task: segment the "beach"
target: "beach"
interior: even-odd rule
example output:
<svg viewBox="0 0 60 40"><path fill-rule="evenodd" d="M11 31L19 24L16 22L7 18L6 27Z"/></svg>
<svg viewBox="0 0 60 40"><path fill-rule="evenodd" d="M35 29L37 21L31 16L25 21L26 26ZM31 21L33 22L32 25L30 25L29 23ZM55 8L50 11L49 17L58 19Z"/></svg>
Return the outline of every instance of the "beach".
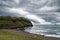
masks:
<svg viewBox="0 0 60 40"><path fill-rule="evenodd" d="M29 33L21 30L11 29L1 29L0 31L4 31L16 33L22 35L20 34L24 35L28 35L26 36L32 39L33 38L40 40L60 40L60 38L52 37L47 37L40 35ZM29 38L28 40L30 40Z"/></svg>

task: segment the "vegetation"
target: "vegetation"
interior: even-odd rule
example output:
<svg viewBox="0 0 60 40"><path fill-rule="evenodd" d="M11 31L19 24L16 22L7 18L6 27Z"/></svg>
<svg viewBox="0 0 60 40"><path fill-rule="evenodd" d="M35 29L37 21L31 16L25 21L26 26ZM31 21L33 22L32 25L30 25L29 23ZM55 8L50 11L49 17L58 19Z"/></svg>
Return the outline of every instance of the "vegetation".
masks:
<svg viewBox="0 0 60 40"><path fill-rule="evenodd" d="M0 40L43 40L45 38L41 37L41 38L36 36L25 33L20 31L20 34L18 31L17 34L15 30L15 32L11 31L1 31L0 29Z"/></svg>
<svg viewBox="0 0 60 40"><path fill-rule="evenodd" d="M4 16L0 16L0 28L19 28L23 27L21 28L25 27L32 26L32 23L27 19L23 17L16 17Z"/></svg>

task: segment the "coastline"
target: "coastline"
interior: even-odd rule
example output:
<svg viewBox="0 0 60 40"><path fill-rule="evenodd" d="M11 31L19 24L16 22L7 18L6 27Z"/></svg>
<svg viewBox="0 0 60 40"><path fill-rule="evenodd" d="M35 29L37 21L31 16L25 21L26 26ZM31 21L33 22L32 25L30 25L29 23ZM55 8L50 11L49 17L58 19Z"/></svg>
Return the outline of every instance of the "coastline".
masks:
<svg viewBox="0 0 60 40"><path fill-rule="evenodd" d="M11 29L22 28L26 27L33 26L31 22L31 21L26 18L22 17L18 17L6 16L0 16L0 29Z"/></svg>
<svg viewBox="0 0 60 40"><path fill-rule="evenodd" d="M60 37L56 37L46 36L39 34L35 34L24 31L26 33L33 35L37 37L41 37L45 39L43 40L60 40Z"/></svg>
<svg viewBox="0 0 60 40"><path fill-rule="evenodd" d="M44 40L60 40L60 38L52 37L47 37L43 35L31 34L33 33L26 32L22 30L10 29L0 29L0 30L5 31L11 32L22 33L26 34L30 36L41 38Z"/></svg>

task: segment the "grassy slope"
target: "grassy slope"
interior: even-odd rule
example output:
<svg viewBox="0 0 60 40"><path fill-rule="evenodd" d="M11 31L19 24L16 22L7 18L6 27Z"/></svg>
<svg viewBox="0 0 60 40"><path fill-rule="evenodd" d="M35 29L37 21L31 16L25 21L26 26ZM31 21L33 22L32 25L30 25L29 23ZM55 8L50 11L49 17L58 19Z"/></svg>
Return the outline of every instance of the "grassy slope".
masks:
<svg viewBox="0 0 60 40"><path fill-rule="evenodd" d="M16 32L18 33L14 32L8 31L10 32L6 31L1 31L0 29L0 40L43 40L44 38L37 37L32 35L21 32L20 33Z"/></svg>
<svg viewBox="0 0 60 40"><path fill-rule="evenodd" d="M32 26L32 23L27 19L23 17L17 17L19 18L15 17L5 16L0 16L0 28L3 27L23 27Z"/></svg>

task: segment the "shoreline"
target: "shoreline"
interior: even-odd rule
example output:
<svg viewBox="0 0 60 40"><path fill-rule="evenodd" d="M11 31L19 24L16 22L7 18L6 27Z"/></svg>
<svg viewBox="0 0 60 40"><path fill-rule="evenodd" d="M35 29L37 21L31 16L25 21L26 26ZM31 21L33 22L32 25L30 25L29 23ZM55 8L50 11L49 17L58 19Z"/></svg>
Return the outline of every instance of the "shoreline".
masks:
<svg viewBox="0 0 60 40"><path fill-rule="evenodd" d="M0 29L0 30L5 31L9 31L7 32L11 31L10 32L22 33L29 35L40 38L43 38L45 40L60 40L60 38L52 37L47 37L43 35L34 34L32 33L26 32L22 30L10 29Z"/></svg>
<svg viewBox="0 0 60 40"><path fill-rule="evenodd" d="M47 39L48 40L60 40L60 37L55 37L47 36L39 34L30 33L25 31L24 32L26 33L38 36L39 37L43 37ZM45 39L44 38L44 40L45 40Z"/></svg>

